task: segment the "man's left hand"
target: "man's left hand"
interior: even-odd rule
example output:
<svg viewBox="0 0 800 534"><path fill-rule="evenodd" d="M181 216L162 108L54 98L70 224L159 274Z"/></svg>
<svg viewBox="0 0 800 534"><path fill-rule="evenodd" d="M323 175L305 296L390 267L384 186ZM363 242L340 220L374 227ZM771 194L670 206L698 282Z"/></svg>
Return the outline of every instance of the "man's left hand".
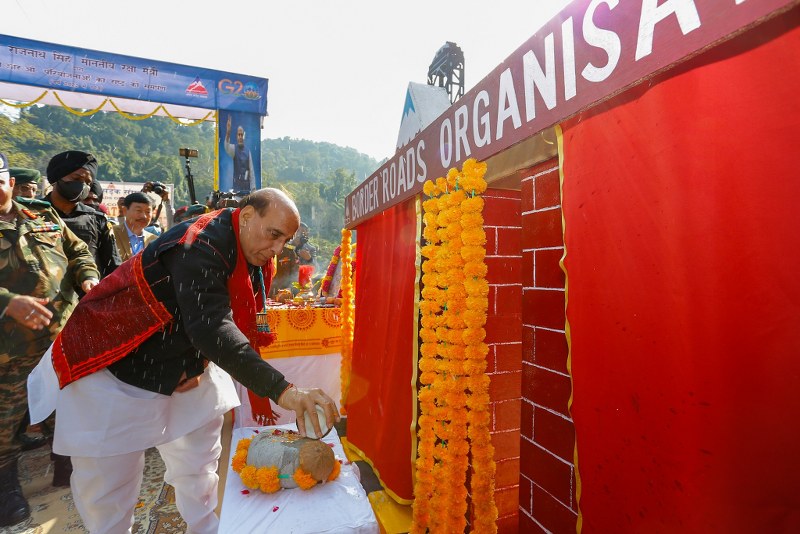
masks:
<svg viewBox="0 0 800 534"><path fill-rule="evenodd" d="M99 283L100 282L96 279L92 278L86 280L81 283L81 288L85 294L86 293L87 293Z"/></svg>
<svg viewBox="0 0 800 534"><path fill-rule="evenodd" d="M200 381L202 374L191 378L186 379L186 374L185 370L181 377L177 386L174 391L176 393L182 393L190 390L195 388L199 386Z"/></svg>

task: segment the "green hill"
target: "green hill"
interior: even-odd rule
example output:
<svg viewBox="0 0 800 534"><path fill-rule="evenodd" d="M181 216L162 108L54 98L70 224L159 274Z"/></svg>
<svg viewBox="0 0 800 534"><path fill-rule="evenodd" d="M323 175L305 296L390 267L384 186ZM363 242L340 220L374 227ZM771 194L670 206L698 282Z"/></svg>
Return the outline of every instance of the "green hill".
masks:
<svg viewBox="0 0 800 534"><path fill-rule="evenodd" d="M197 198L202 202L213 190L214 127L209 122L194 126L179 125L167 117L153 117L140 121L129 120L113 112L102 112L86 117L76 116L61 108L49 106L34 106L20 110L18 115L6 107L7 115L0 113L0 151L8 155L12 166L35 167L43 173L51 156L65 150L76 149L91 152L99 159L99 180L140 182L156 180L175 185L174 206L188 204L189 197L184 168L184 159L178 156L178 148L198 148L199 158L190 160ZM344 212L344 198L357 184L378 168L380 162L353 149L332 144L284 137L262 140L262 185L281 188L295 199L304 221L311 227L312 242L320 246L320 263L325 264L339 241Z"/></svg>

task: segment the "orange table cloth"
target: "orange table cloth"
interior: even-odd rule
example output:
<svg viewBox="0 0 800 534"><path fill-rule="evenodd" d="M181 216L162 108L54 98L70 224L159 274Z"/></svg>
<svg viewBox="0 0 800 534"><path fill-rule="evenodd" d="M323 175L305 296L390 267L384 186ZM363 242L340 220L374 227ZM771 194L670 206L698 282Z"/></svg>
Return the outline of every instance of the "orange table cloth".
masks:
<svg viewBox="0 0 800 534"><path fill-rule="evenodd" d="M338 353L341 345L341 308L311 308L281 307L271 307L267 309L268 320L271 331L277 334L277 339L269 348L260 350L262 357L268 359Z"/></svg>

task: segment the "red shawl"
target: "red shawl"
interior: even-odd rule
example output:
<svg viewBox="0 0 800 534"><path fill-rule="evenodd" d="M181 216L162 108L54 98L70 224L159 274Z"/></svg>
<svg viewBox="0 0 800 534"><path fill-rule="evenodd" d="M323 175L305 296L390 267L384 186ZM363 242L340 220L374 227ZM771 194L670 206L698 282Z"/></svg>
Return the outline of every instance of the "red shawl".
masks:
<svg viewBox="0 0 800 534"><path fill-rule="evenodd" d="M104 368L130 353L156 332L164 330L174 319L153 294L144 276L141 252L124 263L83 298L54 342L52 353L53 364L61 388L82 377ZM256 300L246 261L238 242L236 267L227 282L234 322L247 338L254 349L267 346L274 340L274 334L258 332L256 325ZM216 211L199 217L186 231L178 243L190 245L210 222L222 212ZM232 213L234 235L238 239L239 209ZM267 284L271 281L273 265L270 261L266 267L265 279ZM105 325L101 330L97 325Z"/></svg>

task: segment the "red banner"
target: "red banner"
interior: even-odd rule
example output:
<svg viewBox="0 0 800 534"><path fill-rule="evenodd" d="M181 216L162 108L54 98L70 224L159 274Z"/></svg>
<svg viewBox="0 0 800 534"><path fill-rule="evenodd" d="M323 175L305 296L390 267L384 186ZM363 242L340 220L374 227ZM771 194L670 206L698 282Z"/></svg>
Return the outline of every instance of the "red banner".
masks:
<svg viewBox="0 0 800 534"><path fill-rule="evenodd" d="M345 223L348 228L420 192L425 181L445 175L449 168L458 167L469 157L483 160L672 65L798 3L798 0L675 0L663 1L575 0L406 146L348 195L345 205Z"/></svg>
<svg viewBox="0 0 800 534"><path fill-rule="evenodd" d="M356 309L351 377L347 403L348 424L347 440L369 460L387 491L399 501L408 503L413 498L412 467L412 441L415 436L414 405L416 399L412 382L416 365L416 327L418 312L415 304L416 264L418 233L415 201L410 201L385 212L359 226L357 234L356 283Z"/></svg>
<svg viewBox="0 0 800 534"><path fill-rule="evenodd" d="M800 79L798 9L794 10L689 62L683 69L595 108L565 125L563 143L563 199L573 395L583 532L800 532L800 466L797 417L800 412L800 242L798 226L800 119L796 105Z"/></svg>

